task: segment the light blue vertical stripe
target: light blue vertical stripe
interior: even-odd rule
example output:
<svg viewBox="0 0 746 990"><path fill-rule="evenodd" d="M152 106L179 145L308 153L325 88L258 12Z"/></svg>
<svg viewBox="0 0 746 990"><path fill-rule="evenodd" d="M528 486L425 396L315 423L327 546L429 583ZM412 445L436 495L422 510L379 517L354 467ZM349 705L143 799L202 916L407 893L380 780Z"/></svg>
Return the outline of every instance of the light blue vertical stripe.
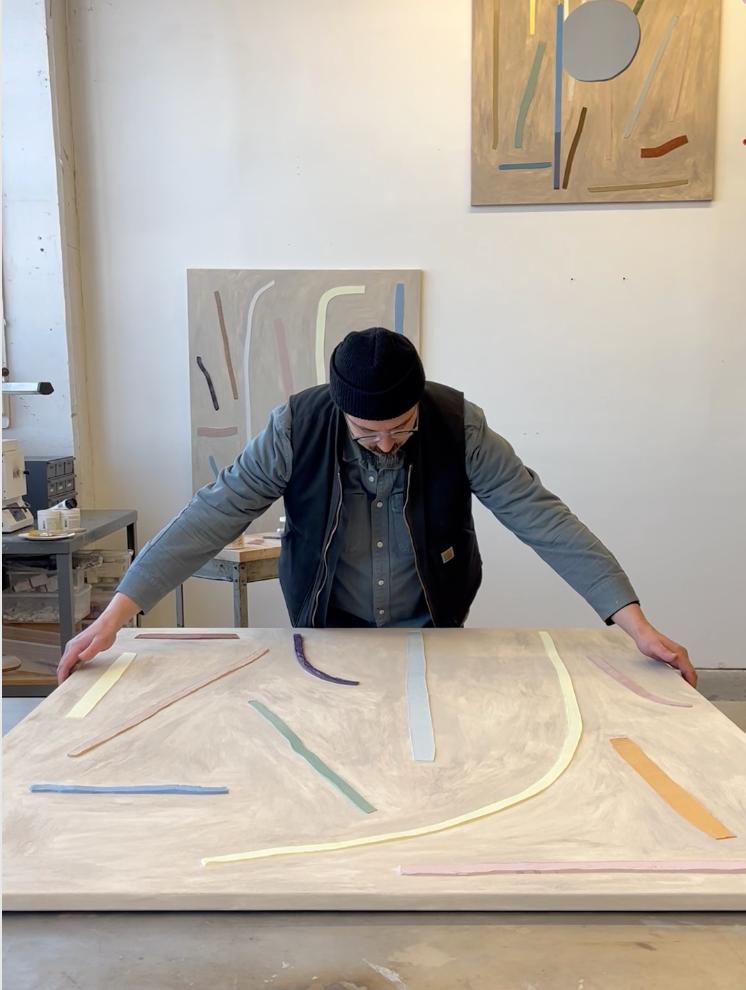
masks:
<svg viewBox="0 0 746 990"><path fill-rule="evenodd" d="M394 332L404 334L404 314L405 286L403 282L398 282L395 287L394 308Z"/></svg>
<svg viewBox="0 0 746 990"><path fill-rule="evenodd" d="M555 92L554 115L554 155L553 188L560 189L561 132L563 64L563 40L564 18L563 3L558 3L556 7L556 33L555 56Z"/></svg>
<svg viewBox="0 0 746 990"><path fill-rule="evenodd" d="M219 474L219 469L216 461L213 455L209 455L209 463L212 470L216 479L218 478Z"/></svg>
<svg viewBox="0 0 746 990"><path fill-rule="evenodd" d="M426 664L423 637L419 632L407 635L406 694L410 740L413 759L417 761L435 761L435 746L426 679Z"/></svg>

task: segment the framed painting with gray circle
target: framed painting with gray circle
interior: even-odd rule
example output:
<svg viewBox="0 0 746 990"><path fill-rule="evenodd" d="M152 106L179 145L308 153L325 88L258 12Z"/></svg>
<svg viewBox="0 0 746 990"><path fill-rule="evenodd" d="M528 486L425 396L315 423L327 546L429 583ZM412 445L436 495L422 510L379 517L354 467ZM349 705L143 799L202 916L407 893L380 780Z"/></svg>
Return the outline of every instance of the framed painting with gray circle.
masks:
<svg viewBox="0 0 746 990"><path fill-rule="evenodd" d="M483 205L708 200L713 198L714 152L721 0L477 0L473 1L472 158L472 205Z"/></svg>

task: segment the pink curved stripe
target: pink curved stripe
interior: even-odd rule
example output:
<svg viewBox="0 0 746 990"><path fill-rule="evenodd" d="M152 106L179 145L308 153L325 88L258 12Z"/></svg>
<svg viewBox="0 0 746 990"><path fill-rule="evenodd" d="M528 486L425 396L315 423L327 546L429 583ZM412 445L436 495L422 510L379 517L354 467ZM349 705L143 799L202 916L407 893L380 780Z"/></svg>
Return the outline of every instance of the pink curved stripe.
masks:
<svg viewBox="0 0 746 990"><path fill-rule="evenodd" d="M275 340L281 381L284 394L286 399L294 392L287 341L287 337L284 323L282 319L276 318L274 321L274 326Z"/></svg>
<svg viewBox="0 0 746 990"><path fill-rule="evenodd" d="M746 860L720 861L704 860L634 861L529 861L436 865L420 864L399 866L398 871L401 875L414 876L477 876L495 874L536 874L619 873L710 873L715 874L746 873Z"/></svg>
<svg viewBox="0 0 746 990"><path fill-rule="evenodd" d="M665 699L649 691L618 670L606 661L600 658L588 657L589 660L595 665L631 691L639 696L656 703L672 707L689 708L693 707L692 703L679 702Z"/></svg>

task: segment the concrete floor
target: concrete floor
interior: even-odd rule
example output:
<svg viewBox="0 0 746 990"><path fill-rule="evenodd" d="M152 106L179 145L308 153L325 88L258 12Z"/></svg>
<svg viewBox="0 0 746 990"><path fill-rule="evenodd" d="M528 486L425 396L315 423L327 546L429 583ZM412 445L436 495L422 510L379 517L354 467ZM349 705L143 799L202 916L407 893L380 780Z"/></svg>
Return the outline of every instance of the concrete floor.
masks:
<svg viewBox="0 0 746 990"><path fill-rule="evenodd" d="M738 990L746 986L746 915L663 915L409 914L113 914L11 915L5 917L3 985L8 990L173 990L194 987L215 990L591 990Z"/></svg>

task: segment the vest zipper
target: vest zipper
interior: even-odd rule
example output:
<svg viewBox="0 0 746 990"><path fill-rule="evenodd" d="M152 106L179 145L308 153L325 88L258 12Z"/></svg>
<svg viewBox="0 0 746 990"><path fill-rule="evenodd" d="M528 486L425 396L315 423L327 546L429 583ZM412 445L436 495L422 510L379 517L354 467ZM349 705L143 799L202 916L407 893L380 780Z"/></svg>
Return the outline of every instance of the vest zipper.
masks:
<svg viewBox="0 0 746 990"><path fill-rule="evenodd" d="M333 538L338 527L343 499L342 494L341 470L337 469L337 478L339 485L339 498L334 523L324 548L322 559L323 567L323 575L318 588L310 621L310 626L313 628L319 601L320 595L326 581L327 573L327 554Z"/></svg>
<svg viewBox="0 0 746 990"><path fill-rule="evenodd" d="M435 617L424 582L422 578L418 564L417 551L412 535L407 512L409 500L410 486L411 476L413 465L410 464L408 469L407 478L407 482L403 512L403 517L412 546L416 572L418 579L423 591L427 606L434 624L435 624Z"/></svg>

